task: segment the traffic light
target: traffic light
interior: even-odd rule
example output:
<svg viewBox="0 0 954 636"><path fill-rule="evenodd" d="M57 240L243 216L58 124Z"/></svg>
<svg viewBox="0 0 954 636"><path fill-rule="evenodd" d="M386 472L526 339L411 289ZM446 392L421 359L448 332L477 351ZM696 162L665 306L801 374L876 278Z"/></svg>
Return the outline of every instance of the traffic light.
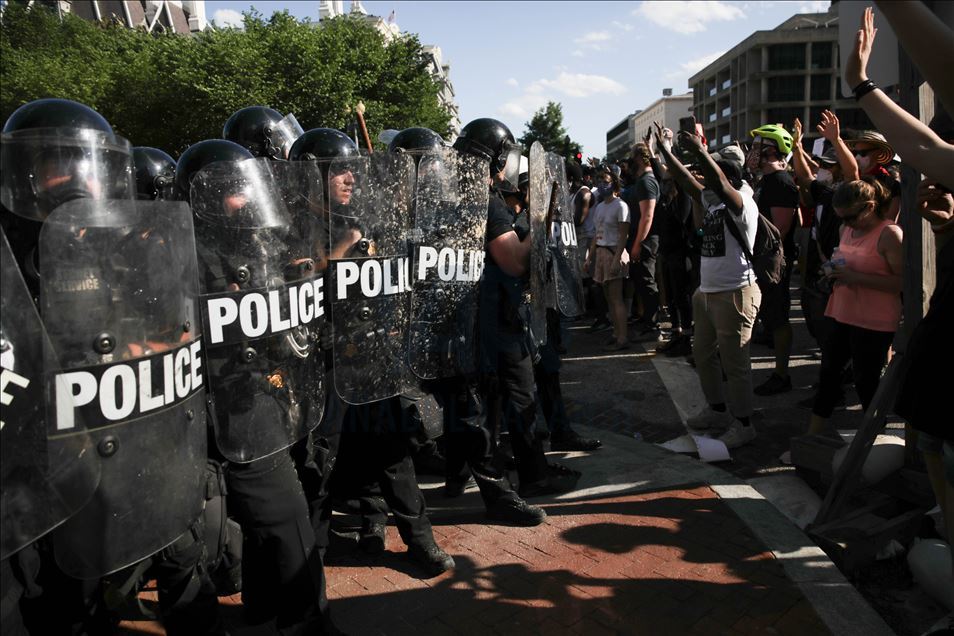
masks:
<svg viewBox="0 0 954 636"><path fill-rule="evenodd" d="M579 162L583 161L582 160L582 154L581 152L577 152L576 155L576 160Z"/></svg>

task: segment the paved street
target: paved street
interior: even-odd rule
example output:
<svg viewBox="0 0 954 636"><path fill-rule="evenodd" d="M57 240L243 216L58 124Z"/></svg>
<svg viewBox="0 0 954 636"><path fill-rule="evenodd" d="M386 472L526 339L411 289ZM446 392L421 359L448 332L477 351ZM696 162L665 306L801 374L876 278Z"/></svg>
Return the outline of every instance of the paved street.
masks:
<svg viewBox="0 0 954 636"><path fill-rule="evenodd" d="M586 633L653 634L666 633L731 634L892 634L887 625L814 543L744 479L791 473L776 460L791 436L801 433L809 413L795 404L810 395L818 363L808 354L795 356L792 374L796 390L773 398L757 398L759 438L749 446L733 451L733 461L714 466L660 449L654 444L684 434L682 420L703 405L694 370L684 359L650 355L655 343L608 355L599 351L607 332L587 334L584 323L571 324L561 380L572 418L583 434L602 437L605 447L593 453L549 454L551 458L584 472L579 491L539 501L550 515L545 525L528 529L485 524L480 498L473 486L458 500L443 499L438 479L422 478L437 541L457 560L457 570L429 580L409 559L394 526L389 526L387 552L378 558L363 555L347 535L335 537L328 558L329 596L335 622L351 634ZM220 599L232 633L249 636L272 633L268 628L242 626L240 596ZM768 376L772 365L770 349L753 346L757 383ZM163 633L156 623L126 622L127 633ZM811 350L796 311L796 350ZM835 421L850 422L849 412L841 411ZM340 529L353 520L339 515Z"/></svg>

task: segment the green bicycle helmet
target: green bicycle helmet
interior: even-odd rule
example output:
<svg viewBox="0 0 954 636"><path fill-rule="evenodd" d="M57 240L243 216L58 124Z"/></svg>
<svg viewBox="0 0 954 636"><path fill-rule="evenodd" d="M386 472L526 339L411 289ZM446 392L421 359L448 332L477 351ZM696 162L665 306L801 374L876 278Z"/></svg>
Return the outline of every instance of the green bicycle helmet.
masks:
<svg viewBox="0 0 954 636"><path fill-rule="evenodd" d="M792 153L793 143L793 139L790 133L780 124L766 124L749 132L752 137L760 137L774 142L782 155L787 156Z"/></svg>

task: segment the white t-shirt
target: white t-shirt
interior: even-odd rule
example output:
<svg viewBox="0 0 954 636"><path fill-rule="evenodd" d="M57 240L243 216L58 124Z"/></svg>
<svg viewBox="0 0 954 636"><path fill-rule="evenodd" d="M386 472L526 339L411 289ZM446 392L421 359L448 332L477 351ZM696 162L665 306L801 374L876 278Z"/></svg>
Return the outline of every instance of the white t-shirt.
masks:
<svg viewBox="0 0 954 636"><path fill-rule="evenodd" d="M630 222L630 215L628 205L619 198L604 201L597 205L595 211L596 234L597 246L616 247L619 243L619 223Z"/></svg>
<svg viewBox="0 0 954 636"><path fill-rule="evenodd" d="M704 218L701 254L701 279L700 290L705 293L733 291L755 283L756 277L740 245L725 226L733 220L725 218L730 214L721 202L717 205L710 206ZM753 196L753 191L746 183L739 191L742 197L743 207L742 215L734 218L748 244L750 251L756 235L759 210Z"/></svg>

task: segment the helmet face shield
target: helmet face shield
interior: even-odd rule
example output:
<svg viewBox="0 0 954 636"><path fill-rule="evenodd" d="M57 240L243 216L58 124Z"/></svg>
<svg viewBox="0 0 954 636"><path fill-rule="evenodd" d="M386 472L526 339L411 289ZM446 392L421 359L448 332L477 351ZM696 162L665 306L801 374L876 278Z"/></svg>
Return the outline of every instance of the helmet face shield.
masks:
<svg viewBox="0 0 954 636"><path fill-rule="evenodd" d="M496 161L492 163L493 177L498 188L503 191L512 192L518 191L520 169L521 165L521 147L515 144L505 144Z"/></svg>
<svg viewBox="0 0 954 636"><path fill-rule="evenodd" d="M265 132L269 140L269 155L273 158L287 160L291 147L294 143L304 132L293 113L289 113L279 122L272 126L266 127Z"/></svg>
<svg viewBox="0 0 954 636"><path fill-rule="evenodd" d="M75 199L135 199L136 195L131 147L127 140L90 129L65 130L61 129L31 129L2 135L0 139L0 203L14 214L41 222L58 206Z"/></svg>
<svg viewBox="0 0 954 636"><path fill-rule="evenodd" d="M251 229L287 226L289 222L287 212L266 159L248 159L240 161L224 161L212 163L200 170L192 179L191 200L194 216L208 224L222 227Z"/></svg>

